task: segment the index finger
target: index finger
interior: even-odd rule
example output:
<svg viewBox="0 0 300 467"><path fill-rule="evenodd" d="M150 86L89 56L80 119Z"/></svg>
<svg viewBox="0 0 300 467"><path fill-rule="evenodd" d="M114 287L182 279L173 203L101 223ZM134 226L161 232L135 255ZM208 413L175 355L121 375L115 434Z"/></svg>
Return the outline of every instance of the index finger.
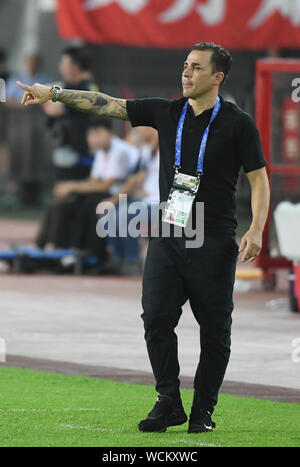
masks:
<svg viewBox="0 0 300 467"><path fill-rule="evenodd" d="M24 84L19 81L17 81L16 84L23 89L29 92L33 91L32 90L32 88L31 87Z"/></svg>

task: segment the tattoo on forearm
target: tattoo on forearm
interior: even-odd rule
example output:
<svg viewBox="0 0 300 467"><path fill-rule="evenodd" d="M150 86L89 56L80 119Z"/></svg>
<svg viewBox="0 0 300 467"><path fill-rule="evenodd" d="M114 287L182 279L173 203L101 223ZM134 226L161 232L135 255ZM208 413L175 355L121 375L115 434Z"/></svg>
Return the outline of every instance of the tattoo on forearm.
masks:
<svg viewBox="0 0 300 467"><path fill-rule="evenodd" d="M126 103L126 99L117 99L101 93L88 91L66 90L63 91L59 98L59 101L73 108L87 113L91 113L124 120L129 120L127 112Z"/></svg>

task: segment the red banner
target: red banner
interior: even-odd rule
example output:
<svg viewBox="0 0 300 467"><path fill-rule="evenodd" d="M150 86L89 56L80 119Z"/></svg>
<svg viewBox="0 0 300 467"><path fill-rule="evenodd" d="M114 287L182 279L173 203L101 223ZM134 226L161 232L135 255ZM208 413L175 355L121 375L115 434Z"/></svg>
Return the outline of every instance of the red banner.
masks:
<svg viewBox="0 0 300 467"><path fill-rule="evenodd" d="M291 0L137 0L58 0L57 17L59 33L65 39L72 39L79 38L91 43L102 44L116 44L143 47L176 48L189 48L192 44L202 41L214 41L230 49L260 49L272 46L280 48L295 48L300 47L300 2Z"/></svg>

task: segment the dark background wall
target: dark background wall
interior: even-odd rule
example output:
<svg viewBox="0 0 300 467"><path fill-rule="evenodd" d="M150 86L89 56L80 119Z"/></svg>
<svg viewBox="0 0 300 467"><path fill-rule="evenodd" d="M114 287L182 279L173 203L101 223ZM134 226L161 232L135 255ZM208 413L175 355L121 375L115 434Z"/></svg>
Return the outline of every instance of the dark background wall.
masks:
<svg viewBox="0 0 300 467"><path fill-rule="evenodd" d="M151 96L173 97L181 94L181 76L182 67L189 50L168 50L142 49L114 46L106 47L89 45L87 48L93 59L94 64L93 69L95 75L99 80L103 90L111 91L118 90L132 92L136 97ZM252 112L254 95L254 80L255 62L258 57L265 56L265 53L241 52L233 52L233 67L229 78L222 92L231 94L240 105Z"/></svg>

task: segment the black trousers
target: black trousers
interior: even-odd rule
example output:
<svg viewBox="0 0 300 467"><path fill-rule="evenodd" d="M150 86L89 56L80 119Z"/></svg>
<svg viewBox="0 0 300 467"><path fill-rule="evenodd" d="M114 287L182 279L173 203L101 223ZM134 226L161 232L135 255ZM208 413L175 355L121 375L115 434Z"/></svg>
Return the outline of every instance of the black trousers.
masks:
<svg viewBox="0 0 300 467"><path fill-rule="evenodd" d="M148 353L156 382L156 389L160 394L173 396L179 393L179 373L180 369L178 359L177 338L175 330L182 312L182 307L188 299L195 318L200 327L200 357L194 380L194 403L208 409L213 409L217 402L219 389L222 383L230 356L231 315L233 310L233 302L232 297L238 249L234 234L207 236L201 248L185 248L184 239L168 238L151 238L149 244L144 270L142 299L143 311L142 316Z"/></svg>
<svg viewBox="0 0 300 467"><path fill-rule="evenodd" d="M97 234L96 227L99 216L96 213L97 205L102 201L111 195L108 193L103 193L92 193L85 195L81 195L81 202L77 209L72 234L71 243L72 247L83 250L100 258L101 260L106 261L108 257L107 250L107 245L106 238L100 238Z"/></svg>
<svg viewBox="0 0 300 467"><path fill-rule="evenodd" d="M72 231L76 213L80 207L82 200L80 196L72 194L62 199L53 199L44 209L43 216L41 222L39 232L36 239L36 243L39 248L44 248L47 243L52 243L58 248L70 248L71 246Z"/></svg>
<svg viewBox="0 0 300 467"><path fill-rule="evenodd" d="M37 238L36 243L39 248L44 248L47 243L52 243L58 248L75 248L84 250L90 254L98 257L105 262L107 258L107 248L106 239L98 237L96 230L96 226L98 218L96 211L97 204L102 200L108 197L109 193L91 193L89 194L72 194L62 199L55 199L48 204L45 209Z"/></svg>

